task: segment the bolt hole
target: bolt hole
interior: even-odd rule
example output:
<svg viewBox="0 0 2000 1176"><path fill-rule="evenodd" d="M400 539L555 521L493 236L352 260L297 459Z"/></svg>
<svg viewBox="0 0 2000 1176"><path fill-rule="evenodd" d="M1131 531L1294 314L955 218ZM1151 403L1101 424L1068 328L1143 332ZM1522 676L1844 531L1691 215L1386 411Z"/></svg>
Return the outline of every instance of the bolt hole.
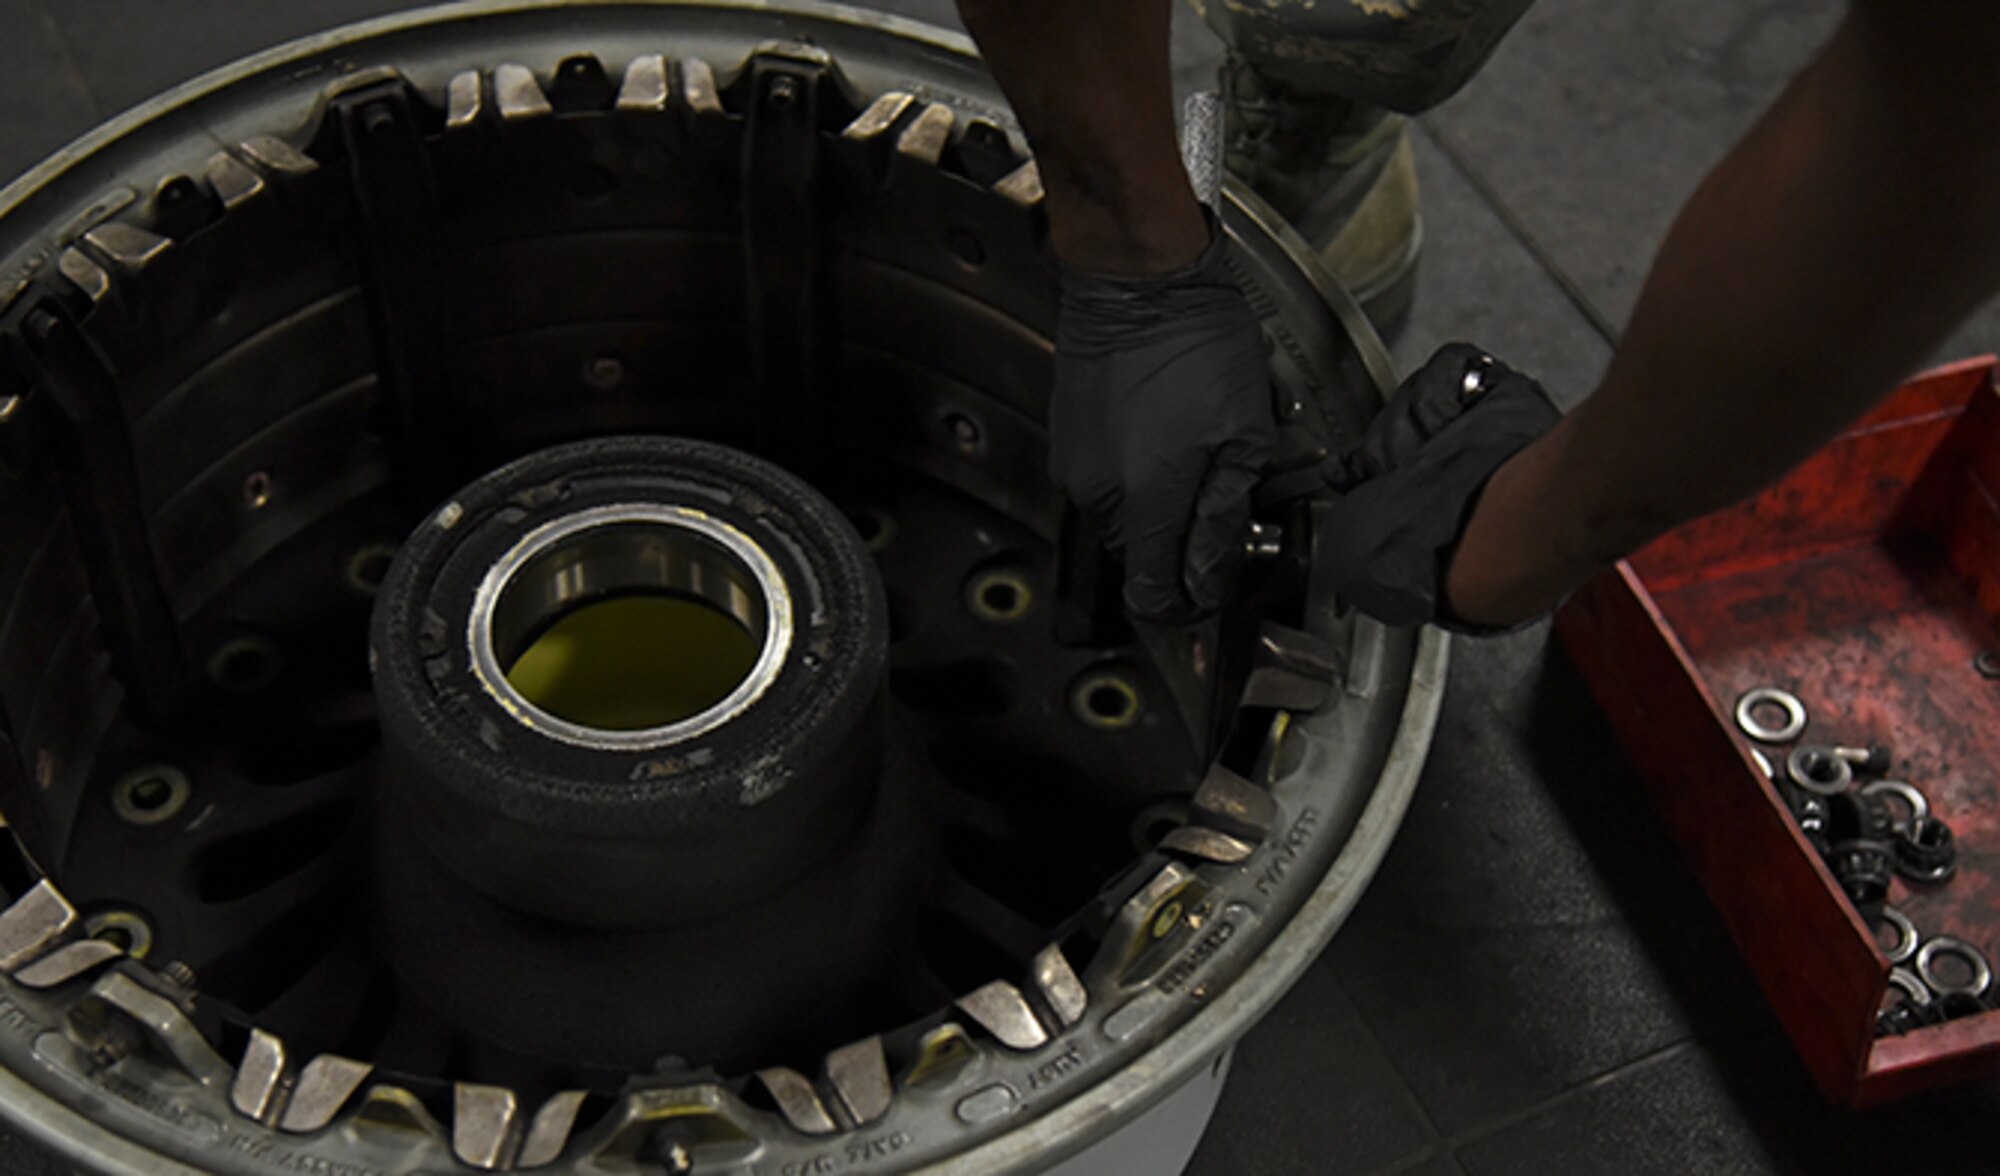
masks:
<svg viewBox="0 0 2000 1176"><path fill-rule="evenodd" d="M583 379L587 385L600 390L613 390L625 382L626 372L622 359L614 353L605 353L592 358L584 364Z"/></svg>
<svg viewBox="0 0 2000 1176"><path fill-rule="evenodd" d="M1035 592L1027 577L1021 570L1011 567L989 568L971 575L966 584L965 595L968 608L977 618L988 623L1001 624L1019 621L1031 611L1035 600Z"/></svg>
<svg viewBox="0 0 2000 1176"><path fill-rule="evenodd" d="M171 177L163 181L155 193L154 199L157 209L170 211L188 206L199 199L199 191L192 182L185 177Z"/></svg>
<svg viewBox="0 0 2000 1176"><path fill-rule="evenodd" d="M208 660L207 669L211 681L225 689L241 692L261 690L276 682L282 671L282 658L275 646L267 640L259 637L246 637L231 640L220 647Z"/></svg>
<svg viewBox="0 0 2000 1176"><path fill-rule="evenodd" d="M376 543L356 550L349 558L346 565L346 581L350 588L365 597L375 597L387 575L396 551L395 546L385 543Z"/></svg>
<svg viewBox="0 0 2000 1176"><path fill-rule="evenodd" d="M188 777L177 768L164 765L155 765L135 769L120 777L113 785L111 801L114 812L129 825L157 825L169 820L184 808L192 789Z"/></svg>
<svg viewBox="0 0 2000 1176"><path fill-rule="evenodd" d="M112 944L137 960L146 958L154 943L154 931L147 919L135 911L122 908L109 908L90 914L84 921L84 932L88 937Z"/></svg>
<svg viewBox="0 0 2000 1176"><path fill-rule="evenodd" d="M944 427L959 450L970 455L984 449L983 430L975 420L966 414L954 412L946 415L943 419Z"/></svg>
<svg viewBox="0 0 2000 1176"><path fill-rule="evenodd" d="M897 530L895 520L884 511L871 507L862 506L848 509L848 516L856 532L870 552L883 551L893 540Z"/></svg>
<svg viewBox="0 0 2000 1176"><path fill-rule="evenodd" d="M1113 673L1097 673L1085 677L1073 688L1071 696L1072 712L1086 725L1099 730L1116 730L1128 728L1137 722L1143 710L1142 700L1136 687L1122 675Z"/></svg>
<svg viewBox="0 0 2000 1176"><path fill-rule="evenodd" d="M254 511L259 510L270 503L273 492L273 484L270 475L264 471L256 471L247 476L242 487L242 499L247 508Z"/></svg>

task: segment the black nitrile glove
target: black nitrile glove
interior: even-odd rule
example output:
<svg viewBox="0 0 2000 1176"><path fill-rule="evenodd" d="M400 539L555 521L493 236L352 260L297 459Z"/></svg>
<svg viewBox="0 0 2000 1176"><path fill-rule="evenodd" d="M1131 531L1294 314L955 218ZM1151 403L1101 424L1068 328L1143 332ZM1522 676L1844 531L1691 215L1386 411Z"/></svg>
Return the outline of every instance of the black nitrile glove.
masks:
<svg viewBox="0 0 2000 1176"><path fill-rule="evenodd" d="M1493 632L1457 622L1443 612L1443 578L1451 556L1488 480L1501 464L1552 427L1562 417L1539 384L1466 343L1446 345L1402 384L1360 445L1323 463L1327 483L1342 494L1322 521L1315 556L1316 566L1331 577L1341 597L1361 611L1390 624L1439 623L1463 632Z"/></svg>
<svg viewBox="0 0 2000 1176"><path fill-rule="evenodd" d="M1064 270L1050 417L1052 477L1101 528L1126 565L1124 599L1133 614L1149 620L1185 621L1223 605L1240 572L1250 520L1250 498L1275 439L1267 359L1257 316L1221 262L1226 245L1218 230L1208 248L1187 268L1156 276L1125 277Z"/></svg>

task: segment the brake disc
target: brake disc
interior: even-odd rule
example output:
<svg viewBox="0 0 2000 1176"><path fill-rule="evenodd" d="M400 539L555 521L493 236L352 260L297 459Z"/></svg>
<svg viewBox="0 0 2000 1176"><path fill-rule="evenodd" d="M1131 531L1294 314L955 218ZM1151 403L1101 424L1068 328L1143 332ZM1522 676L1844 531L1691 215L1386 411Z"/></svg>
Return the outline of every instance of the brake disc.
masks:
<svg viewBox="0 0 2000 1176"><path fill-rule="evenodd" d="M1272 495L1262 521L1285 540L1213 633L1143 643L1118 613L1115 573L1043 475L1055 277L1034 161L965 41L876 13L744 3L476 4L399 16L292 44L202 78L105 126L0 193L1 800L15 843L0 859L0 1117L79 1164L104 1172L990 1171L1183 1163L1217 1096L1230 1049L1322 949L1387 850L1432 734L1447 653L1440 635L1387 629L1347 612L1312 575L1313 500ZM1289 469L1358 437L1388 383L1381 346L1298 240L1248 191L1228 189L1221 210L1233 272L1263 319ZM684 663L636 713L615 685L661 633ZM1186 683L1214 685L1238 667L1242 699L1211 725ZM575 673L529 665L559 635Z"/></svg>

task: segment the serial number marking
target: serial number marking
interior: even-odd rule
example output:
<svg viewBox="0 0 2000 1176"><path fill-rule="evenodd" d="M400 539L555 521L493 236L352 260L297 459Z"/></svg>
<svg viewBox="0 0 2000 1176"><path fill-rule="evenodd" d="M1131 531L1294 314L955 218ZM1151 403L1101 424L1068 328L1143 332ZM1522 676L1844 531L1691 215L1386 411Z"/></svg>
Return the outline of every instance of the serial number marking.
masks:
<svg viewBox="0 0 2000 1176"><path fill-rule="evenodd" d="M908 1132L897 1131L889 1134L855 1139L847 1142L842 1151L826 1153L783 1165L782 1176L817 1176L864 1167L889 1158L912 1144L914 1140Z"/></svg>
<svg viewBox="0 0 2000 1176"><path fill-rule="evenodd" d="M1300 812L1283 839L1275 848L1272 859L1256 882L1256 890L1267 898L1280 886L1315 834L1321 818L1317 809L1307 808Z"/></svg>
<svg viewBox="0 0 2000 1176"><path fill-rule="evenodd" d="M1225 918L1214 923L1208 932L1155 981L1155 987L1164 994L1172 994L1183 987L1199 973L1234 934L1237 928L1234 922Z"/></svg>
<svg viewBox="0 0 2000 1176"><path fill-rule="evenodd" d="M206 1140L220 1139L226 1132L220 1119L159 1096L147 1088L114 1074L99 1075L99 1084L109 1093L147 1114L194 1137Z"/></svg>
<svg viewBox="0 0 2000 1176"><path fill-rule="evenodd" d="M388 1176L382 1169L333 1160L307 1152L296 1151L263 1139L240 1135L231 1135L227 1142L230 1149L247 1157L277 1169L309 1173L319 1176Z"/></svg>
<svg viewBox="0 0 2000 1176"><path fill-rule="evenodd" d="M1069 1076L1083 1069L1085 1062L1078 1046L1072 1045L1061 1054L1044 1063L1028 1075L1029 1090L1042 1090L1054 1085Z"/></svg>

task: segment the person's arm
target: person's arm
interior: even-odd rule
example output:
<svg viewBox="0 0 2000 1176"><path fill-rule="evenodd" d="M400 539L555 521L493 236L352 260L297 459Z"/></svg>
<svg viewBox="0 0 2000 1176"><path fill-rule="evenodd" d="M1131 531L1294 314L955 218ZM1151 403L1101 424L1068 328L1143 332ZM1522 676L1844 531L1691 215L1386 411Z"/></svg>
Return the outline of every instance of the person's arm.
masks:
<svg viewBox="0 0 2000 1176"><path fill-rule="evenodd" d="M1210 236L1178 151L1169 59L1171 0L959 0L958 10L1031 141L1045 190L1053 245L1062 261L1081 270L1128 275L1158 273L1186 266L1200 254Z"/></svg>
<svg viewBox="0 0 2000 1176"><path fill-rule="evenodd" d="M1598 571L1665 530L1747 496L1817 449L1915 368L2000 282L2000 9L1989 0L1869 0L1857 4L1821 54L1703 182L1663 244L1601 388L1562 423L1497 470L1478 501L1447 570L1445 589L1450 612L1475 624L1507 625L1541 613Z"/></svg>
<svg viewBox="0 0 2000 1176"><path fill-rule="evenodd" d="M1046 193L1052 243L1063 266L1049 417L1051 475L1098 526L1125 563L1124 600L1134 615L1161 621L1187 620L1225 604L1243 558L1253 490L1276 437L1260 321L1224 265L1224 245L1192 191L1177 145L1168 56L1170 0L961 0L960 9L1031 141Z"/></svg>

